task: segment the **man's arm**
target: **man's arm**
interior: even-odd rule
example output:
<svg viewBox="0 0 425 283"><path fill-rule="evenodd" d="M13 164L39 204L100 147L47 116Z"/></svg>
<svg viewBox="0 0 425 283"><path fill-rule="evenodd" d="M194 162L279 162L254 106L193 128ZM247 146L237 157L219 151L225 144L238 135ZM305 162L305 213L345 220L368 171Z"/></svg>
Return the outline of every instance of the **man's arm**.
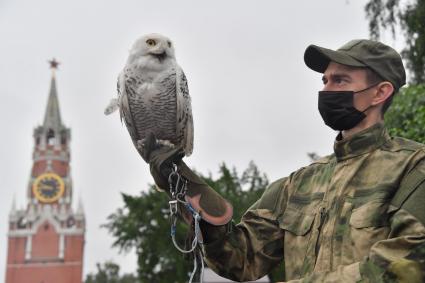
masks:
<svg viewBox="0 0 425 283"><path fill-rule="evenodd" d="M284 231L280 229L277 219L279 215L283 212L287 197L285 187L288 179L284 178L272 183L266 190L262 197L251 207L247 211L242 218L241 222L237 226L232 222L227 225L221 226L214 226L205 222L201 223L201 229L205 243L204 248L206 261L208 266L221 276L237 281L242 281L255 280L268 274L274 266L278 264L283 258L283 241Z"/></svg>
<svg viewBox="0 0 425 283"><path fill-rule="evenodd" d="M314 272L304 278L288 281L288 283L309 282L339 282L343 283L358 282L405 282L413 283L425 282L424 272L425 268L425 183L422 183L403 203L400 207L390 206L393 214L390 220L391 229L388 239L377 242L372 246L368 255L363 261L337 267L335 271L325 272ZM235 280L254 280L268 273L272 267L282 259L283 247L282 231L275 225L273 213L268 215L268 210L263 210L259 200L244 216L240 224L231 226L232 231L228 234L229 228L224 226L203 225L203 234L207 238L206 253L206 260L209 266L220 275ZM272 195L273 187L277 184L271 184L270 191L265 193L262 199ZM261 239L261 235L267 235L269 239ZM259 212L263 217L257 216Z"/></svg>
<svg viewBox="0 0 425 283"><path fill-rule="evenodd" d="M278 216L283 213L287 197L286 185L290 178L280 179L269 186L261 198L245 213L240 224L236 225L231 221L232 213L232 206L200 178L181 160L182 156L179 148L174 148L158 145L153 134L146 139L143 148L143 157L150 166L151 173L157 186L161 189L169 193L169 186L182 187L177 184L186 184L184 189L185 199L201 216L202 220L200 224L204 242L204 250L208 266L223 276L237 281L254 280L267 274L283 257L283 230L279 228ZM187 221L190 217L183 207L180 212Z"/></svg>

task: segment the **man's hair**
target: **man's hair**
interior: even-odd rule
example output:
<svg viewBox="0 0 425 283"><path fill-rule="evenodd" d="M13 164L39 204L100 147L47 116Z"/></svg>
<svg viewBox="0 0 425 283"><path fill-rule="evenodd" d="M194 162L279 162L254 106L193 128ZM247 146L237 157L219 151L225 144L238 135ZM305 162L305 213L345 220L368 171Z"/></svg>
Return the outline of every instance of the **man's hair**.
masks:
<svg viewBox="0 0 425 283"><path fill-rule="evenodd" d="M371 69L367 67L365 67L366 75L366 79L368 84L370 85L377 84L386 80L381 77L381 76ZM392 103L394 95L397 93L398 89L393 88L395 89L394 90L392 94L386 99L381 110L382 117L385 113L388 109Z"/></svg>

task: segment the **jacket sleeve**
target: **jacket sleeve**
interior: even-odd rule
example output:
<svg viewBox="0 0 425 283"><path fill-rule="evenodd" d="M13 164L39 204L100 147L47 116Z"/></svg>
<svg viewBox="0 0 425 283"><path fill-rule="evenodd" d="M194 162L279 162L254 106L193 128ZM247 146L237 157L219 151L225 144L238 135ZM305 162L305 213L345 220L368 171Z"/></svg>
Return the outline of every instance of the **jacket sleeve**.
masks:
<svg viewBox="0 0 425 283"><path fill-rule="evenodd" d="M410 176L417 176L409 179L404 185L407 188L400 187L401 194L397 193L390 205L389 212L391 216L390 221L390 233L387 239L375 243L371 248L368 255L363 261L344 266L338 267L335 271L327 272L314 272L306 277L301 279L287 281L291 283L300 282L395 282L417 283L425 282L425 166L421 166L420 168L416 168Z"/></svg>
<svg viewBox="0 0 425 283"><path fill-rule="evenodd" d="M247 210L240 223L236 225L232 222L225 226L215 226L205 223L201 226L203 236L206 243L204 246L206 264L218 274L224 277L237 281L242 281L255 280L262 277L270 272L273 267L283 260L283 230L280 229L277 219L284 209L285 201L287 193L285 189L287 181L287 177L272 183L257 202Z"/></svg>

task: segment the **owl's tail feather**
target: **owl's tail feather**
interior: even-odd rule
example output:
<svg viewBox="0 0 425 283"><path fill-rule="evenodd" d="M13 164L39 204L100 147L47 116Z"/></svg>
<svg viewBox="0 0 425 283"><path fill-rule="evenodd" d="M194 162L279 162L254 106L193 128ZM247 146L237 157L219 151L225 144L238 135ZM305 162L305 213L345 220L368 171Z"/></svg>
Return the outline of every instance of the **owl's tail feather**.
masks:
<svg viewBox="0 0 425 283"><path fill-rule="evenodd" d="M119 107L119 99L117 98L113 98L105 109L104 112L105 115L109 115L116 111Z"/></svg>

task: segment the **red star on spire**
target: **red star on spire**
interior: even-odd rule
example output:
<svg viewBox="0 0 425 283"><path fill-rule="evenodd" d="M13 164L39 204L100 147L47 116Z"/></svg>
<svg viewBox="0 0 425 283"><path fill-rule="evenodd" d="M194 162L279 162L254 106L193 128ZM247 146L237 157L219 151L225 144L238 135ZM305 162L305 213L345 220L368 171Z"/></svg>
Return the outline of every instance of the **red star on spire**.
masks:
<svg viewBox="0 0 425 283"><path fill-rule="evenodd" d="M53 59L48 61L50 65L50 68L53 70L58 69L58 65L61 64L57 61L56 60L54 57Z"/></svg>

